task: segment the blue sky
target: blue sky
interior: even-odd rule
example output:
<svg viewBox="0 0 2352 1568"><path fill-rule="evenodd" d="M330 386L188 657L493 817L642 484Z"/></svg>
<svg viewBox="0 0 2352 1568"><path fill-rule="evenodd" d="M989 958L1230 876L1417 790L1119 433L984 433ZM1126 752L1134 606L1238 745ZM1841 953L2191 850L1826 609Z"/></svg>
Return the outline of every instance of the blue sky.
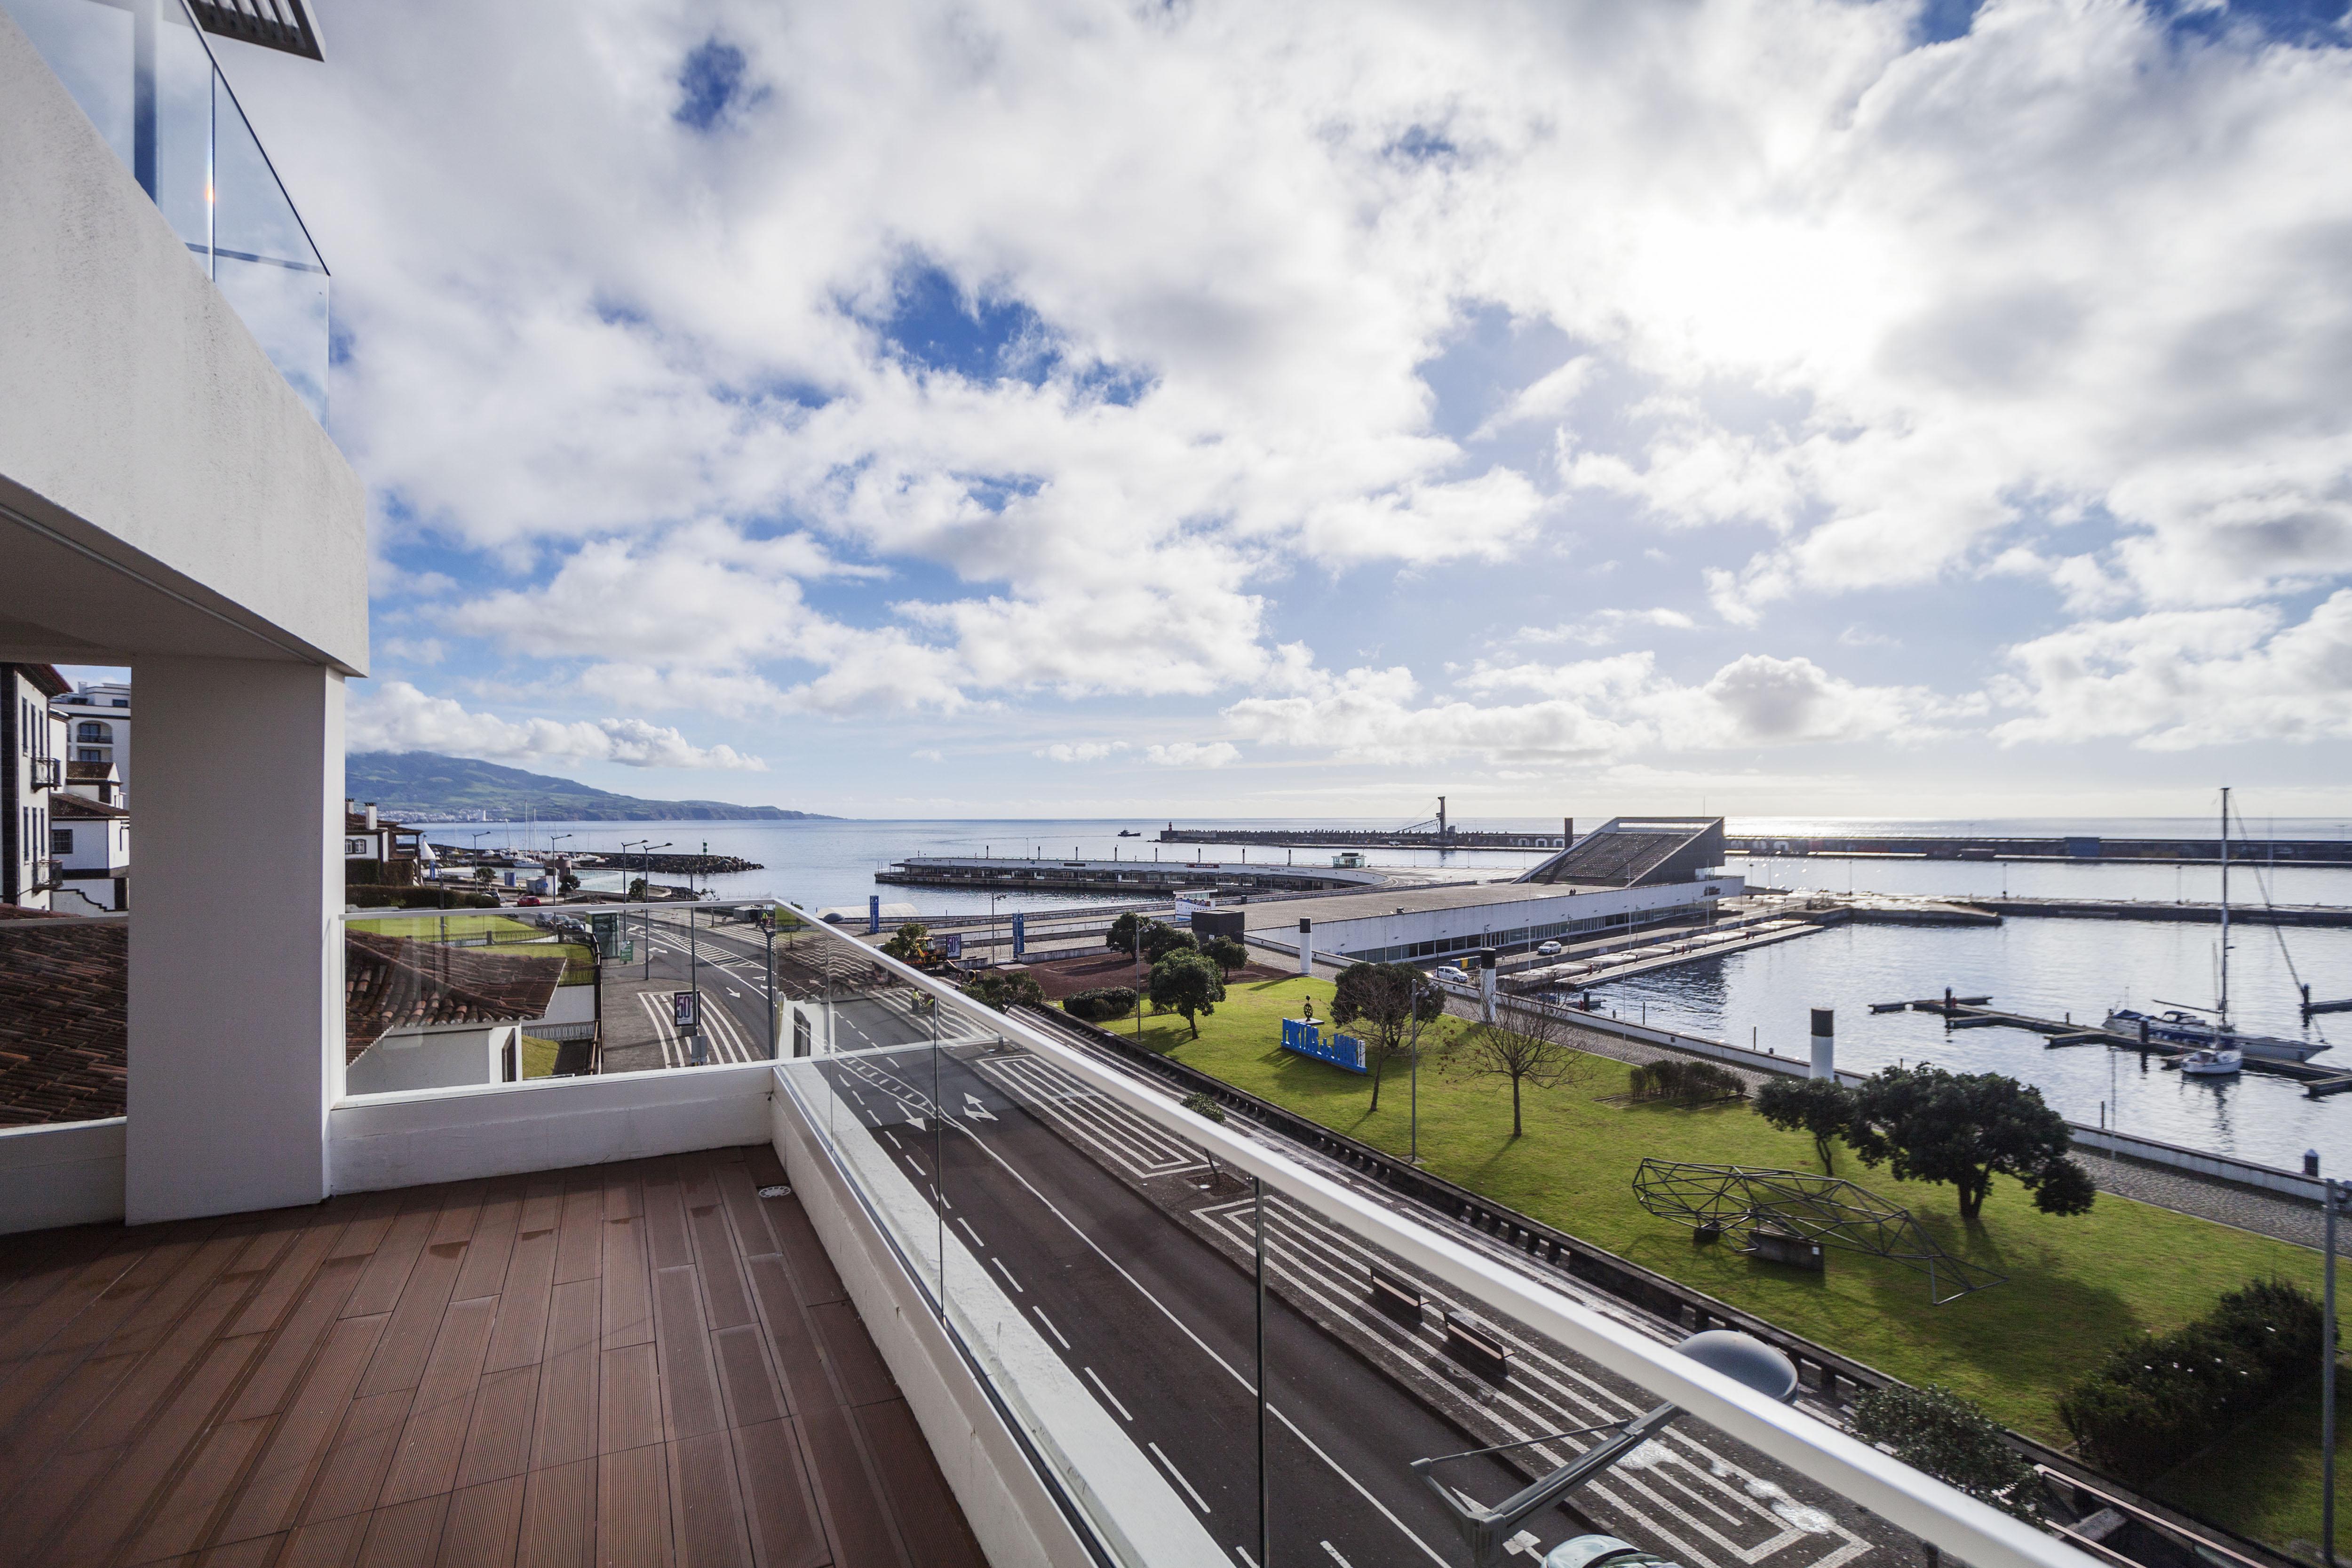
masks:
<svg viewBox="0 0 2352 1568"><path fill-rule="evenodd" d="M1657 808L1886 816L2169 815L2232 781L2267 815L2352 811L2352 37L2340 5L2037 0L1311 7L1263 5L514 5L429 18L324 0L325 66L233 50L238 89L335 272L332 427L373 495L375 669L353 696L353 743L457 751L652 795L739 798L856 815L1412 814L1441 790L1467 816Z"/></svg>

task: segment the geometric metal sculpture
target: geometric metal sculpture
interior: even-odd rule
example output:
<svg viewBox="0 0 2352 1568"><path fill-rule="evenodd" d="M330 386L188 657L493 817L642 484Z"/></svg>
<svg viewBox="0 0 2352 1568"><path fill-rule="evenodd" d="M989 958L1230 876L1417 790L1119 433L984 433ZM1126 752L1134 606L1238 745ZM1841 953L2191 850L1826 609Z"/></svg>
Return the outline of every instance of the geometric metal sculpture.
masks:
<svg viewBox="0 0 2352 1568"><path fill-rule="evenodd" d="M2007 1276L1950 1256L1922 1228L1911 1213L1844 1179L1804 1172L1643 1159L1632 1183L1637 1197L1648 1213L1692 1226L1703 1234L1748 1233L1740 1238L1745 1250L1758 1251L1757 1230L1891 1259L1927 1272L1931 1302L1938 1305L2007 1279Z"/></svg>

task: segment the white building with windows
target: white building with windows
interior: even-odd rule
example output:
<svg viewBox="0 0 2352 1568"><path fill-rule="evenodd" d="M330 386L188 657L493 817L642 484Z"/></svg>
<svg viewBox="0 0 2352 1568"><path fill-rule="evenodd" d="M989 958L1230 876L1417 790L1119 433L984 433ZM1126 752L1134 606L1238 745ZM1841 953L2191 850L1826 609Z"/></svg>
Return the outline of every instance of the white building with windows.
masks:
<svg viewBox="0 0 2352 1568"><path fill-rule="evenodd" d="M83 682L68 693L52 700L50 711L65 722L68 749L64 754L69 762L112 765L126 783L130 770L131 686L128 682Z"/></svg>
<svg viewBox="0 0 2352 1568"><path fill-rule="evenodd" d="M49 713L49 700L68 688L57 669L46 663L0 663L0 699L5 699L5 711L0 711L0 746L5 746L6 765L0 773L0 902L33 909L47 909L54 868L50 858L52 797L63 792L63 765L58 757L62 725Z"/></svg>
<svg viewBox="0 0 2352 1568"><path fill-rule="evenodd" d="M126 806L100 802L68 788L50 792L49 850L53 866L51 907L63 912L88 913L127 910L130 870L130 814Z"/></svg>

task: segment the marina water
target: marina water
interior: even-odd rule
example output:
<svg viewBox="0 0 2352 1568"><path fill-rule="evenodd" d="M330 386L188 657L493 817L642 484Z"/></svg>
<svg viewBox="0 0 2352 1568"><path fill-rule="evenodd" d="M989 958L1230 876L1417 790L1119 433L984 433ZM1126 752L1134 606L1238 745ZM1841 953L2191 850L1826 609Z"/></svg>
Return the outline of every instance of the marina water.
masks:
<svg viewBox="0 0 2352 1568"><path fill-rule="evenodd" d="M2071 1120L2294 1170L2316 1148L2327 1173L2352 1174L2352 1096L2310 1100L2294 1082L2248 1073L2236 1079L2194 1080L2137 1058L2091 1047L2046 1048L2040 1037L1997 1027L1948 1033L1929 1014L1870 1014L1869 1004L1940 994L1946 986L2025 1014L2095 1023L2115 1005L2211 1004L2219 927L2208 923L2012 918L1995 929L1853 925L1592 989L1597 1007L1699 1036L1801 1056L1810 1006L1836 1008L1840 1066L1857 1070L1926 1059L1958 1071L2002 1071L2035 1084ZM555 847L611 854L635 838L760 862L763 870L703 879L720 897L779 894L808 907L864 906L871 894L928 913L987 911L986 891L877 886L874 872L904 856L934 854L1139 858L1328 862L1329 850L1153 844L1166 820L706 821L491 826L483 847ZM1730 863L1755 885L1798 889L1989 897L2002 894L2168 902L2214 900L2220 882L2214 867L1759 857ZM2320 998L2352 995L2352 930L2233 926L2231 1013L2247 1031L2301 1035L2292 967ZM2212 837L2210 820L1883 822L1734 819L1734 833L1880 833ZM2352 904L2352 871L2262 866L2261 837L2352 837L2352 824L2334 820L2257 822L2231 888L2233 904ZM1504 877L1544 858L1538 852L1371 850L1371 861ZM2316 1033L2344 1042L2316 1060L2352 1070L2352 1013L2316 1019ZM998 912L1084 901L1070 894L1007 894L994 900ZM1178 819L1182 827L1280 828L1282 820ZM435 841L467 845L481 825L435 827ZM1499 820L1462 825L1541 830L1543 820Z"/></svg>

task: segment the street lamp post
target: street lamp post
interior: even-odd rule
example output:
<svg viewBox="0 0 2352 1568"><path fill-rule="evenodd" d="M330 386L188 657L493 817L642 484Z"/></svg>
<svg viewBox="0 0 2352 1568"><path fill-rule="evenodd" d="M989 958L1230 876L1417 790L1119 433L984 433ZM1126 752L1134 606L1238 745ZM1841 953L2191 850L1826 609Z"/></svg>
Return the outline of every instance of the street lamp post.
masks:
<svg viewBox="0 0 2352 1568"><path fill-rule="evenodd" d="M2336 1560L2334 1541L2336 1330L2336 1218L2347 1195L2344 1185L2331 1177L2325 1182L2325 1255L2323 1319L2322 1411L2322 1529L2324 1563L2333 1568Z"/></svg>
<svg viewBox="0 0 2352 1568"><path fill-rule="evenodd" d="M1423 983L1417 978L1412 986L1410 1004L1413 1026L1409 1050L1410 1075L1410 1163L1418 1167L1417 1121L1418 1040L1422 1026L1420 1012L1425 989Z"/></svg>

